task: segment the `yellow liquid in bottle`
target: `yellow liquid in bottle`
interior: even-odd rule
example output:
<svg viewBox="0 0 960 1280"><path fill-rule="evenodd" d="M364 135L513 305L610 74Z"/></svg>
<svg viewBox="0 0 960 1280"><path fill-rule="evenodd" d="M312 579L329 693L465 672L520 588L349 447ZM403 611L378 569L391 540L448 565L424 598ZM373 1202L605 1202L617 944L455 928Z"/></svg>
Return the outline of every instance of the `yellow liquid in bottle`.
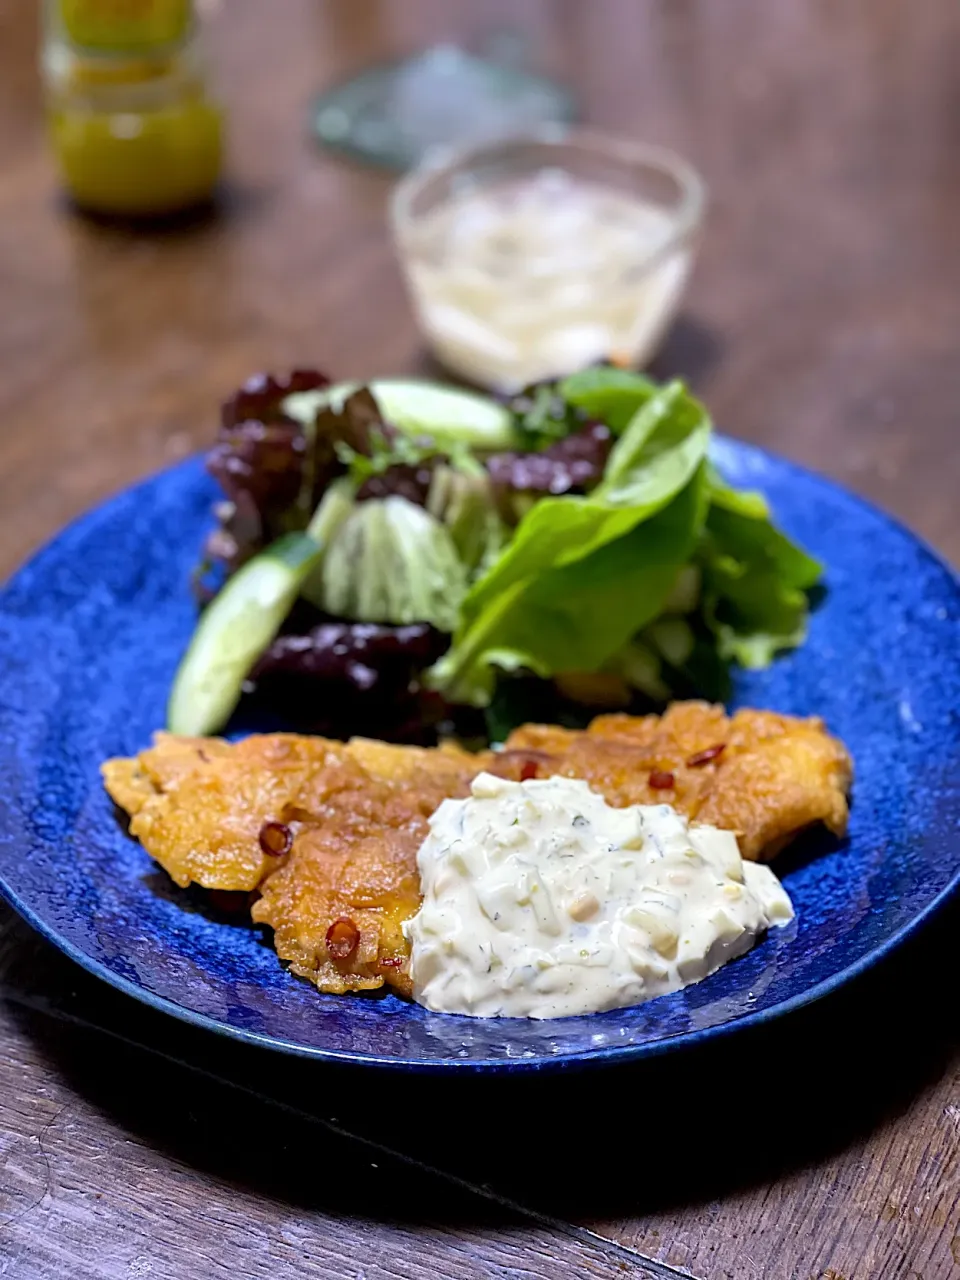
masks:
<svg viewBox="0 0 960 1280"><path fill-rule="evenodd" d="M150 111L100 113L76 108L53 109L49 119L54 149L65 186L77 204L94 212L147 215L167 213L198 204L211 196L221 171L222 125L220 110L199 96Z"/></svg>
<svg viewBox="0 0 960 1280"><path fill-rule="evenodd" d="M192 4L187 0L56 0L57 18L66 38L76 47L104 52L139 51L173 45L184 40L189 32L192 21Z"/></svg>
<svg viewBox="0 0 960 1280"><path fill-rule="evenodd" d="M164 56L151 56L148 50L117 56L78 54L60 42L46 60L49 132L64 184L78 205L93 212L133 216L163 215L201 203L212 195L221 171L223 121L220 109L207 94L196 44ZM104 6L92 2L88 7L96 11ZM73 5L73 20L82 6Z"/></svg>

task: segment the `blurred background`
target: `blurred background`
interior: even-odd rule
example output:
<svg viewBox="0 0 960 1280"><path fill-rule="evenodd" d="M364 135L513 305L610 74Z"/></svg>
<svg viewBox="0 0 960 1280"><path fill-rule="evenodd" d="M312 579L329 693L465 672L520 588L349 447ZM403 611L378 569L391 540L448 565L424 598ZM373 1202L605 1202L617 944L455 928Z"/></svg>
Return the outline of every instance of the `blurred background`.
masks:
<svg viewBox="0 0 960 1280"><path fill-rule="evenodd" d="M960 17L949 2L737 0L375 0L288 0L280 7L244 0L202 4L211 92L224 106L226 144L218 204L201 216L141 227L77 214L65 198L44 115L37 9L9 0L0 6L0 352L4 414L0 506L10 512L1 568L8 569L65 518L128 481L210 442L220 397L254 370L307 363L340 377L428 368L391 243L386 206L395 175L321 146L313 131L316 99L370 69L445 43L500 59L562 87L584 124L677 150L702 174L710 193L699 256L680 312L654 367L686 377L706 396L721 428L826 470L904 515L948 552L960 553L952 505L940 478L960 388L954 341L960 319L960 121L956 72Z"/></svg>

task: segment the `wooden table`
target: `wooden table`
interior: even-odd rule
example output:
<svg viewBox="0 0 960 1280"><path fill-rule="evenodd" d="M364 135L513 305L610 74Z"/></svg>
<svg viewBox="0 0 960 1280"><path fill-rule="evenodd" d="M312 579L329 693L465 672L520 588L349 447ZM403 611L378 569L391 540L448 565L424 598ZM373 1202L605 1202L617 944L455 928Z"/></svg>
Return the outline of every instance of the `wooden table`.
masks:
<svg viewBox="0 0 960 1280"><path fill-rule="evenodd" d="M0 5L0 573L12 568L67 519L128 482L209 442L219 397L256 368L316 362L342 376L415 368L421 356L385 231L386 179L317 153L305 133L311 95L360 68L443 38L476 40L503 23L529 32L537 65L572 81L590 121L680 148L706 173L712 193L705 241L688 306L659 363L692 379L726 430L813 465L895 511L953 559L960 558L957 439L960 398L960 9L950 0L483 0L287 0L281 5L229 0L214 20L214 47L232 122L231 195L221 218L140 235L79 220L64 209L44 144L35 69L34 5ZM183 1028L98 985L5 913L0 923L0 1277L351 1277L699 1277L703 1280L943 1280L960 1275L960 1087L953 912L891 962L838 997L697 1059L547 1081L433 1083L287 1063Z"/></svg>

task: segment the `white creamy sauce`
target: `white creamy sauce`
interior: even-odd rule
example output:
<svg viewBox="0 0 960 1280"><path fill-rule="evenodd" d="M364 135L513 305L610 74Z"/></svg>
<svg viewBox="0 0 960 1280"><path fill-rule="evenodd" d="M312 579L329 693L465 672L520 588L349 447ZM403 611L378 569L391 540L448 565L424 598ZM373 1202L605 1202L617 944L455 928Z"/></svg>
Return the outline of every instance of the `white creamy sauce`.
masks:
<svg viewBox="0 0 960 1280"><path fill-rule="evenodd" d="M550 168L525 178L469 185L419 220L417 242L410 246L407 267L421 322L439 357L452 369L472 380L504 391L517 390L529 382L568 373L611 355L640 366L649 357L675 310L690 268L692 252L689 242L672 244L677 224L673 213L639 194L589 182L563 170Z"/></svg>
<svg viewBox="0 0 960 1280"><path fill-rule="evenodd" d="M794 911L785 890L767 866L742 861L734 834L706 826L692 826L669 805L612 808L583 781L560 777L516 783L485 773L474 779L470 798L444 801L430 819L430 831L418 854L424 904L404 929L412 945L411 969L416 1001L433 1010L470 1015L545 1018L580 1014L633 1005L700 980L751 947L763 930L790 921Z"/></svg>

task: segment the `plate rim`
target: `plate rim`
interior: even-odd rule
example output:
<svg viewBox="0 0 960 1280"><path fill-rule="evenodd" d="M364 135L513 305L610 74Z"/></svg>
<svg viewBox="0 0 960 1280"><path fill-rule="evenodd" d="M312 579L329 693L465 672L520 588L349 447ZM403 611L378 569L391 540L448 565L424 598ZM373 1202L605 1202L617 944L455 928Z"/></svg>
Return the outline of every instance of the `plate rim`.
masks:
<svg viewBox="0 0 960 1280"><path fill-rule="evenodd" d="M126 979L87 955L55 930L50 928L25 905L0 876L0 896L39 934L87 972L140 1003L194 1027L236 1041L311 1061L420 1074L447 1074L454 1071L462 1075L569 1072L659 1057L669 1052L690 1051L740 1031L755 1028L780 1019L832 995L838 989L856 981L919 933L944 909L960 888L960 873L914 918L859 960L795 996L769 1008L702 1029L676 1033L654 1041L605 1047L551 1056L475 1060L456 1058L392 1058L356 1051L342 1051L311 1046L234 1027L176 1003Z"/></svg>
<svg viewBox="0 0 960 1280"><path fill-rule="evenodd" d="M696 1049L707 1043L778 1020L826 998L881 963L921 931L937 916L960 890L960 872L917 914L855 962L778 1004L708 1027L674 1033L650 1042L606 1046L549 1056L473 1060L458 1058L402 1058L312 1046L230 1025L148 990L97 961L46 922L14 892L0 872L0 895L33 929L85 971L146 1006L206 1032L306 1060L422 1074L478 1075L575 1071L661 1056L667 1053ZM765 465L771 464L825 487L889 525L913 542L947 577L960 594L960 571L903 520L834 479L755 443L716 433L712 444L753 458ZM61 540L105 511L114 501L163 482L166 477L195 468L204 455L199 452L110 493L101 502L74 517L38 546L0 587L0 604L25 571L53 550Z"/></svg>

